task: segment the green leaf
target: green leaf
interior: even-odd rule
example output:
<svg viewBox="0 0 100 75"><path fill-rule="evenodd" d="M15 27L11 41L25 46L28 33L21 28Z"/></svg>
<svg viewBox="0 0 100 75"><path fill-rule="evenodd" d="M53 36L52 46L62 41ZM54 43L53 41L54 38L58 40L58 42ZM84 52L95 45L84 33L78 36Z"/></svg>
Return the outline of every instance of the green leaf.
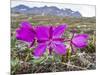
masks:
<svg viewBox="0 0 100 75"><path fill-rule="evenodd" d="M37 64L43 63L45 61L46 57L39 57L41 58L31 60L32 63Z"/></svg>
<svg viewBox="0 0 100 75"><path fill-rule="evenodd" d="M14 48L16 44L16 40L15 37L12 37L11 40L11 47Z"/></svg>
<svg viewBox="0 0 100 75"><path fill-rule="evenodd" d="M15 60L11 60L11 66L14 67L17 65L18 65L19 61L17 58Z"/></svg>

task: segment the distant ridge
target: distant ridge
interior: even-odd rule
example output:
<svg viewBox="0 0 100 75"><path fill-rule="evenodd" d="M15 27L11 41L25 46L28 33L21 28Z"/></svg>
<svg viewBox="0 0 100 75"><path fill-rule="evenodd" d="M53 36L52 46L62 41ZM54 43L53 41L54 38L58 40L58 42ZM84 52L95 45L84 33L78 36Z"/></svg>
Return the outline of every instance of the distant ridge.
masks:
<svg viewBox="0 0 100 75"><path fill-rule="evenodd" d="M78 17L78 18L82 17L82 16L79 11L72 11L72 10L67 8L63 9L60 9L55 6L49 6L51 7L46 6L40 7L33 7L31 8L25 5L20 5L16 6L12 8L11 7L11 12L14 13L28 14L39 15L47 15L54 16L58 16L67 17L65 16L72 17Z"/></svg>

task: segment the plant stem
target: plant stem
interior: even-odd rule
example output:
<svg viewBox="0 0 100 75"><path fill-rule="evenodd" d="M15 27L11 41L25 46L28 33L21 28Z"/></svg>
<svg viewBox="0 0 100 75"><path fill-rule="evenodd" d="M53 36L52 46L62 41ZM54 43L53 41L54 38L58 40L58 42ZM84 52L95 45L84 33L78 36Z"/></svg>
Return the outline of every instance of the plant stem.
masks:
<svg viewBox="0 0 100 75"><path fill-rule="evenodd" d="M25 63L27 61L30 54L28 54L25 59Z"/></svg>

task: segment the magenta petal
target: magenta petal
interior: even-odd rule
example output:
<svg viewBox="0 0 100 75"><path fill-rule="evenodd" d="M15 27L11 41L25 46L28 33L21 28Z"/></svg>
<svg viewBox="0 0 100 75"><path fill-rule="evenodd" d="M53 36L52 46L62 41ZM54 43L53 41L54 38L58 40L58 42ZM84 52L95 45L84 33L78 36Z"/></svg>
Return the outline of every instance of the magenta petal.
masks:
<svg viewBox="0 0 100 75"><path fill-rule="evenodd" d="M66 54L66 50L67 50L65 45L64 44L60 42L56 42L54 45L54 47L53 47L55 52L60 55L65 55Z"/></svg>
<svg viewBox="0 0 100 75"><path fill-rule="evenodd" d="M86 34L81 34L74 36L74 38L72 39L72 43L75 47L82 48L87 46L88 44L88 35Z"/></svg>
<svg viewBox="0 0 100 75"><path fill-rule="evenodd" d="M36 34L38 35L36 35L38 40L48 40L49 38L49 31L50 27L48 26L37 26L36 30Z"/></svg>
<svg viewBox="0 0 100 75"><path fill-rule="evenodd" d="M47 48L46 44L42 43L44 44L39 44L35 50L34 49L33 55L37 57L38 57L42 56L45 51L46 51L46 46Z"/></svg>
<svg viewBox="0 0 100 75"><path fill-rule="evenodd" d="M53 36L55 38L61 37L64 33L64 32L67 27L67 25L65 24L61 24L63 25L60 25L55 28L54 27Z"/></svg>
<svg viewBox="0 0 100 75"><path fill-rule="evenodd" d="M16 30L16 37L19 41L20 40L28 42L32 42L34 39L35 34L33 29L30 23L28 22L22 22L20 27Z"/></svg>

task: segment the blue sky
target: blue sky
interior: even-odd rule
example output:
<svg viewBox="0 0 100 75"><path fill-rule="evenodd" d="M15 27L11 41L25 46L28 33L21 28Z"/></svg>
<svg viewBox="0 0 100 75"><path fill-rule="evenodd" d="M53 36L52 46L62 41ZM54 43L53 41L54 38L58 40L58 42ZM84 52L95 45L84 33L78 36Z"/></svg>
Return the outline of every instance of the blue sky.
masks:
<svg viewBox="0 0 100 75"><path fill-rule="evenodd" d="M41 7L46 5L47 6L55 6L61 9L64 8L62 9L68 8L72 9L74 11L78 11L83 15L81 16L87 17L91 17L95 16L96 12L95 14L95 10L96 10L94 5L83 5L71 4L67 4L53 3L45 3L35 2L29 1L31 2L25 1L11 1L11 7L18 6L16 5L22 4L26 5L30 7L32 7L36 6L37 7Z"/></svg>

